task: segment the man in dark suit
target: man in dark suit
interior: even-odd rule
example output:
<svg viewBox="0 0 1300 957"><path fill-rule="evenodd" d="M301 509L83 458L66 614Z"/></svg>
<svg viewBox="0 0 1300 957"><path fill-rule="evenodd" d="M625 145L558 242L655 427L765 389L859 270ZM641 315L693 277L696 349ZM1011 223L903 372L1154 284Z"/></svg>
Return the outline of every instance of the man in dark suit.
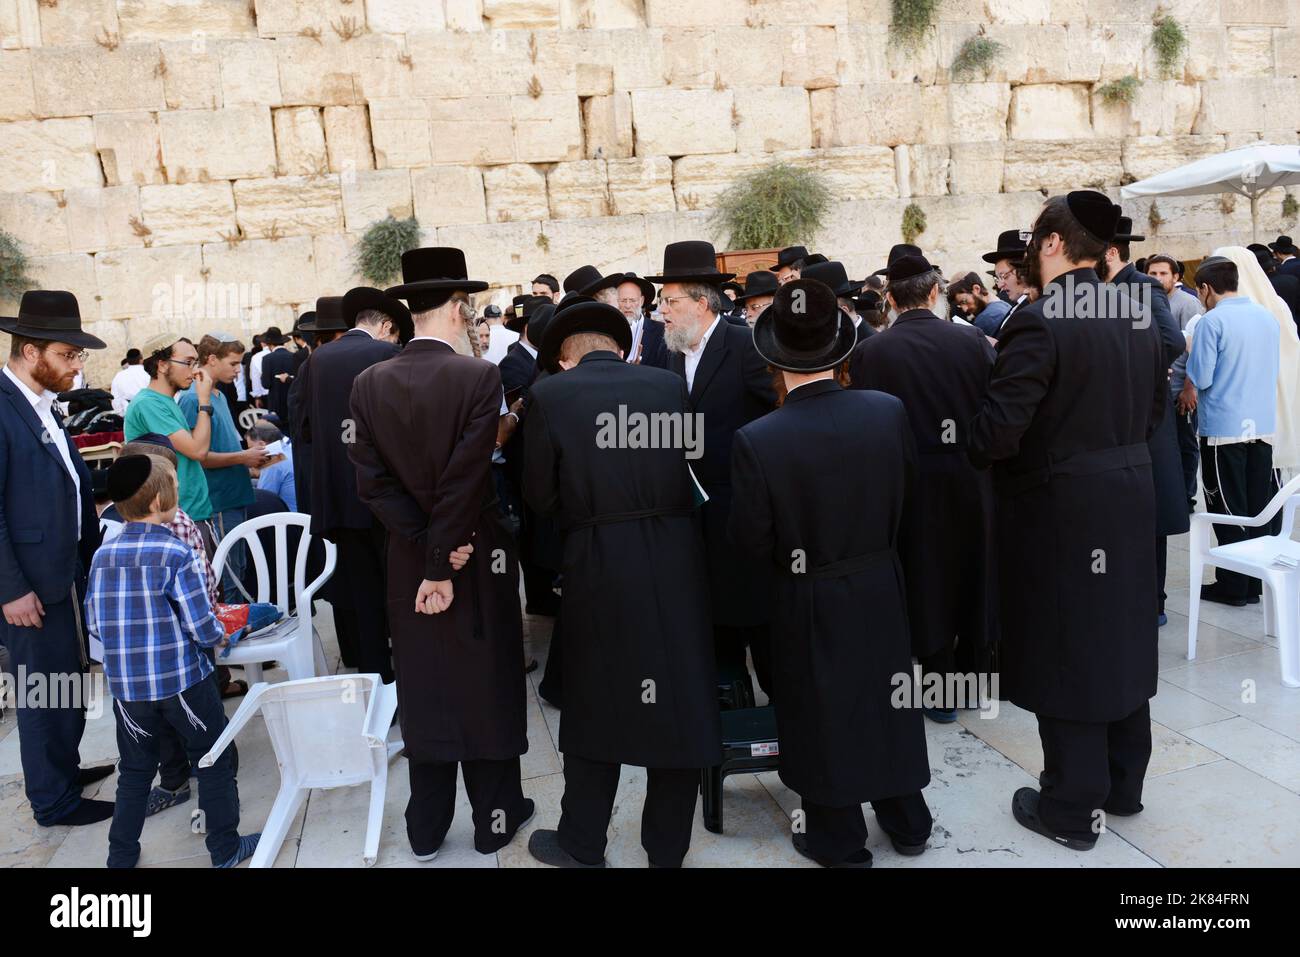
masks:
<svg viewBox="0 0 1300 957"><path fill-rule="evenodd" d="M1278 262L1277 271L1283 275L1292 275L1300 278L1300 251L1290 236L1280 235L1275 242L1268 244Z"/></svg>
<svg viewBox="0 0 1300 957"><path fill-rule="evenodd" d="M271 350L263 359L261 365L262 386L267 390L266 408L277 416L283 428L287 430L289 426L288 404L287 400L294 369L294 354L285 346L289 338L282 334L278 328L272 326L263 337L263 341L269 345Z"/></svg>
<svg viewBox="0 0 1300 957"><path fill-rule="evenodd" d="M1087 850L1096 842L1101 814L1137 814L1152 743L1149 707L1157 682L1157 624L1150 612L1155 585L1156 514L1148 442L1162 418L1167 401L1166 366L1157 335L1125 293L1101 283L1094 269L1115 235L1120 210L1105 196L1092 190L1049 199L1035 222L1026 254L1028 281L1043 291L1040 298L1019 310L1002 328L988 395L970 430L970 458L977 467L993 466L998 505L1001 693L1038 717L1045 766L1040 791L1024 787L1014 794L1011 810L1019 823L1072 849Z"/></svg>
<svg viewBox="0 0 1300 957"><path fill-rule="evenodd" d="M472 356L468 338L474 314L468 295L486 289L486 282L468 280L462 251L452 248L419 248L402 255L404 283L386 292L409 302L416 334L400 355L367 368L353 383L351 403L357 440L347 448L357 470L358 495L387 528L387 593L402 730L410 769L411 796L406 814L408 836L417 860L433 859L450 827L455 809L458 764L472 808L476 850L490 855L506 845L533 813L533 802L522 796L519 757L527 748L523 651L515 544L497 504L490 468L503 395L497 366Z"/></svg>
<svg viewBox="0 0 1300 957"><path fill-rule="evenodd" d="M993 350L980 330L941 320L932 311L940 296L941 275L922 255L899 257L888 269L887 302L899 314L889 330L856 345L850 364L852 388L886 392L902 400L919 454L916 490L906 501L899 548L904 568L913 651L926 673L941 677L947 700L940 707L923 709L927 716L943 724L956 721L958 707L978 708L971 683L990 670L989 656L995 636L996 569L993 490L990 474L974 468L966 457L969 424L982 406L994 357Z"/></svg>
<svg viewBox="0 0 1300 957"><path fill-rule="evenodd" d="M755 350L750 328L727 323L720 317L721 297L717 287L733 274L717 273L714 249L708 242L689 241L670 244L665 250L663 275L646 278L662 285L660 301L665 320L665 339L670 352L669 369L686 380L692 411L703 417L703 455L692 466L709 499L702 512L715 642L719 666L730 672L745 670L745 647L749 646L760 686L771 696L769 620L770 567L745 555L738 556L727 530L731 503L731 446L736 430L771 411L777 401L772 377L763 358Z"/></svg>
<svg viewBox="0 0 1300 957"><path fill-rule="evenodd" d="M755 349L780 371L788 393L780 409L739 429L732 450L733 503L729 526L734 541L773 568L773 658L781 781L800 795L804 826L792 835L796 851L824 866L866 868L873 863L861 803L871 801L878 820L898 853L913 856L924 852L933 821L920 791L930 779L923 721L916 707L897 707L898 675L910 684L911 659L906 602L898 552L898 535L906 498L914 489L916 457L906 413L898 399L875 391L844 391L834 377L857 341L851 319L840 310L830 287L805 277L783 285L753 328Z"/></svg>
<svg viewBox="0 0 1300 957"><path fill-rule="evenodd" d="M384 560L385 534L383 526L357 496L356 470L347 453L355 432L350 403L353 381L366 369L399 353L396 343L404 330L408 339L412 322L409 311L401 302L372 287L356 287L343 296L341 310L348 331L313 358L302 424L303 437L311 446L311 533L325 536L338 546L337 579L350 598L335 615L352 616L344 628L357 638L357 666L362 673L377 673L388 683L393 677L385 599Z"/></svg>
<svg viewBox="0 0 1300 957"><path fill-rule="evenodd" d="M13 672L31 686L44 685L50 692L38 703L27 703L28 687L17 687L17 730L25 790L38 825L88 825L112 817L113 803L81 798L81 788L112 773L113 767L79 770L79 745L85 725L85 700L64 700L69 691L84 691L87 659L79 611L87 570L100 537L89 472L53 407L58 393L70 389L89 349L105 349L105 343L81 329L78 303L71 292L34 290L23 295L17 317L0 319L0 329L12 336L9 359L0 378L0 593L3 614L0 641L9 651Z"/></svg>
<svg viewBox="0 0 1300 957"><path fill-rule="evenodd" d="M701 769L721 762L721 737L703 547L694 520L693 489L688 462L696 435L684 384L676 375L623 362L633 340L627 323L616 307L598 301L563 304L547 331L539 362L551 374L533 386L524 492L538 512L556 516L564 531L565 707L558 748L564 753L565 788L559 830L535 830L528 845L535 858L557 866L601 866L621 765L647 767L649 782L642 815L642 842L652 866L679 867L689 847ZM620 423L671 423L659 441L639 442ZM627 568L655 569L653 589Z"/></svg>
<svg viewBox="0 0 1300 957"><path fill-rule="evenodd" d="M630 272L624 274L616 287L618 307L629 323L633 336L633 345L627 361L654 368L667 368L668 352L664 342L664 324L650 316L655 302L654 285Z"/></svg>

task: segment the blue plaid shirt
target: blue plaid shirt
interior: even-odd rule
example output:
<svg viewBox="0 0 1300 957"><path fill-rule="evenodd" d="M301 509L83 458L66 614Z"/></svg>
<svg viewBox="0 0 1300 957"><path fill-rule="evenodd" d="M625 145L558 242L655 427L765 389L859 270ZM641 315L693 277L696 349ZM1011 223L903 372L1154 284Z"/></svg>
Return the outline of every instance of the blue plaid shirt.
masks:
<svg viewBox="0 0 1300 957"><path fill-rule="evenodd" d="M89 573L86 603L86 627L104 646L104 669L113 698L125 701L159 701L178 694L209 676L214 668L201 649L212 647L226 635L211 606L198 555L165 527L132 521L124 526L117 538L96 550Z"/></svg>

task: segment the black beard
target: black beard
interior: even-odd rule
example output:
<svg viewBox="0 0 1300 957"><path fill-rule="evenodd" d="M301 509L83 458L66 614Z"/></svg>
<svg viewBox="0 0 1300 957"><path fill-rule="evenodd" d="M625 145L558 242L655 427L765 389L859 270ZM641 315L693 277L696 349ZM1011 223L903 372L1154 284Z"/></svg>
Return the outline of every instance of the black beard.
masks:
<svg viewBox="0 0 1300 957"><path fill-rule="evenodd" d="M1042 289L1043 285L1042 280L1041 265L1039 259L1039 250L1035 242L1031 240L1026 249L1024 256L1024 281L1027 286Z"/></svg>

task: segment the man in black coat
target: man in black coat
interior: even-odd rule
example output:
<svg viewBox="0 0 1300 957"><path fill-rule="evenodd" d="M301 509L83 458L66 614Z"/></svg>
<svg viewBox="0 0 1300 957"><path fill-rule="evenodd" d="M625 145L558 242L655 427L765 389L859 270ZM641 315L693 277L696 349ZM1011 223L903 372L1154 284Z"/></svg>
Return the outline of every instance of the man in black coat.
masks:
<svg viewBox="0 0 1300 957"><path fill-rule="evenodd" d="M956 720L958 707L978 707L977 683L988 669L994 633L996 595L993 488L989 472L975 469L967 459L968 427L984 402L994 351L980 330L939 319L933 312L943 278L923 256L900 257L889 268L886 298L898 317L887 331L857 344L850 364L852 389L878 389L902 400L919 454L916 492L907 499L900 539L913 651L927 674L941 679L946 699L940 708L924 708L926 716L945 724Z"/></svg>
<svg viewBox="0 0 1300 957"><path fill-rule="evenodd" d="M737 430L775 407L776 396L771 373L755 348L749 326L735 326L721 319L722 297L717 287L733 274L717 273L714 249L708 242L687 241L670 244L665 250L664 275L646 277L662 286L660 301L665 320L665 339L670 352L669 369L686 380L692 410L703 417L703 456L693 463L694 472L709 498L702 511L715 642L719 666L731 672L745 670L745 647L749 646L760 686L771 696L769 607L771 573L765 564L737 554L727 530L731 503L731 444Z"/></svg>
<svg viewBox="0 0 1300 957"><path fill-rule="evenodd" d="M534 385L529 413L525 495L539 513L556 516L564 532L564 708L558 745L564 756L565 789L558 831L535 830L528 845L535 858L559 866L601 866L622 763L647 768L649 780L642 818L642 842L652 866L679 867L689 846L702 768L721 762L721 734L703 547L694 519L693 489L688 462L698 437L683 382L670 373L623 362L633 338L618 308L598 301L563 305L548 328L539 361L551 374ZM653 588L627 569L655 569Z"/></svg>
<svg viewBox="0 0 1300 957"><path fill-rule="evenodd" d="M1182 458L1177 432L1175 407L1172 401L1166 404L1162 418L1148 442L1156 509L1156 615L1162 625L1165 618L1167 551L1167 536L1186 533L1190 526ZM1178 322L1173 316L1168 297L1159 281L1137 270L1130 261L1130 243L1145 241L1145 236L1132 234L1132 218L1120 215L1115 238L1108 244L1105 256L1098 264L1098 277L1124 290L1142 311L1143 321L1149 323L1158 340L1166 369L1186 350L1186 343Z"/></svg>
<svg viewBox="0 0 1300 957"><path fill-rule="evenodd" d="M354 380L367 368L398 355L398 336L410 337L412 322L409 311L402 303L371 287L356 287L341 298L342 319L349 330L313 356L302 425L303 437L313 446L310 464L312 533L332 540L338 547L337 579L349 598L339 613L352 619L344 628L357 636L358 668L361 673L377 673L388 683L393 676L385 600L386 585L384 571L385 530L374 514L358 497L356 471L347 451L356 436L350 402Z"/></svg>
<svg viewBox="0 0 1300 957"><path fill-rule="evenodd" d="M286 348L288 337L282 334L277 327L271 327L262 338L272 349L263 359L261 365L262 386L267 390L266 408L278 417L282 429L291 432L289 420L287 399L294 368L294 354Z"/></svg>
<svg viewBox="0 0 1300 957"><path fill-rule="evenodd" d="M729 528L736 543L765 562L773 577L773 672L782 782L800 795L803 827L796 827L792 843L801 854L826 867L870 867L872 860L861 803L870 802L897 852L911 856L924 852L933 821L920 791L930 779L923 722L915 703L898 700L912 683L907 611L897 540L907 498L915 488L916 455L906 413L900 400L876 391L844 391L833 378L857 340L851 319L840 310L830 289L816 280L798 279L783 285L754 327L755 348L782 374L788 394L780 409L739 429L732 448L733 503Z"/></svg>
<svg viewBox="0 0 1300 957"><path fill-rule="evenodd" d="M1259 244L1252 244L1246 248L1254 252L1273 289L1286 304L1291 311L1292 317L1300 330L1300 276L1281 272L1276 259L1266 246Z"/></svg>
<svg viewBox="0 0 1300 957"><path fill-rule="evenodd" d="M1273 252L1278 261L1277 271L1283 275L1293 275L1300 279L1300 250L1290 236L1280 235L1275 242L1268 244L1268 248Z"/></svg>
<svg viewBox="0 0 1300 957"><path fill-rule="evenodd" d="M988 395L970 430L970 458L977 467L993 466L998 505L1001 689L1005 697L1037 715L1045 765L1040 792L1025 787L1016 792L1011 806L1018 823L1073 849L1086 850L1095 843L1102 814L1137 814L1151 746L1149 700L1157 686L1157 624L1150 612L1155 585L1156 516L1148 441L1162 418L1167 401L1166 364L1157 336L1126 294L1100 282L1094 269L1114 237L1120 211L1102 193L1078 191L1048 200L1035 223L1026 255L1029 282L1043 291L1040 298L1021 309L1002 328Z"/></svg>

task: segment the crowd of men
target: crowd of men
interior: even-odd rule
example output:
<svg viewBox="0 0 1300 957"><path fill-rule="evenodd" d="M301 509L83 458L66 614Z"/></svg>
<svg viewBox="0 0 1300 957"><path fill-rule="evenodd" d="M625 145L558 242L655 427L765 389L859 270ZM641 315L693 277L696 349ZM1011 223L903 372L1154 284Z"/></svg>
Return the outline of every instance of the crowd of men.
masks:
<svg viewBox="0 0 1300 957"><path fill-rule="evenodd" d="M933 823L923 792L931 777L923 721L950 723L982 701L962 689L983 688L1036 714L1045 761L1039 785L1012 794L1011 811L1021 825L1075 851L1095 846L1098 815L1137 815L1149 756L1168 536L1186 532L1199 487L1211 512L1254 516L1278 488L1278 470L1297 468L1298 251L1285 236L1269 249L1219 248L1188 277L1170 255L1130 263L1133 223L1107 196L1085 189L1047 200L1034 223L1003 230L984 259L991 270L948 279L917 245L897 244L874 275L853 282L842 263L796 245L736 283L706 241L668 244L658 276L581 267L560 280L543 273L506 310L474 308L489 282L470 277L461 249L420 247L403 254L401 285L322 297L287 336L270 328L254 354L229 337L163 335L146 344L123 384L126 439L168 447L176 464L180 510L201 533L193 547L205 552L257 510L251 475L279 464L236 426L242 405L262 407L287 440L292 470L275 486L339 552L328 592L343 664L396 683L412 792L405 819L414 856L435 858L454 819L458 769L471 803L476 850L489 854L508 844L536 812L519 773L528 744L522 614L555 618L540 694L559 709L565 785L559 820L531 831L529 852L551 866L601 867L622 765L647 769L641 838L650 866L680 867L688 852L702 770L721 763L720 681L750 670L776 712L781 780L801 797L793 847L824 867L870 867L865 802L899 854L923 854ZM14 337L0 392L0 593L3 643L30 675L83 669L78 585L100 539L90 475L50 408L99 340L83 331L71 293L33 291L0 327ZM111 804L81 799L80 788L112 768L79 769L80 710L19 711L26 789L39 824L88 824L113 814ZM1258 600L1259 581L1222 571L1201 597L1236 605ZM150 796L150 813L188 798L179 752ZM899 707L896 688L916 675L944 690L939 701ZM1216 525L1221 543L1269 530ZM211 679L225 695L244 691L218 670ZM247 571L232 559L223 591Z"/></svg>

